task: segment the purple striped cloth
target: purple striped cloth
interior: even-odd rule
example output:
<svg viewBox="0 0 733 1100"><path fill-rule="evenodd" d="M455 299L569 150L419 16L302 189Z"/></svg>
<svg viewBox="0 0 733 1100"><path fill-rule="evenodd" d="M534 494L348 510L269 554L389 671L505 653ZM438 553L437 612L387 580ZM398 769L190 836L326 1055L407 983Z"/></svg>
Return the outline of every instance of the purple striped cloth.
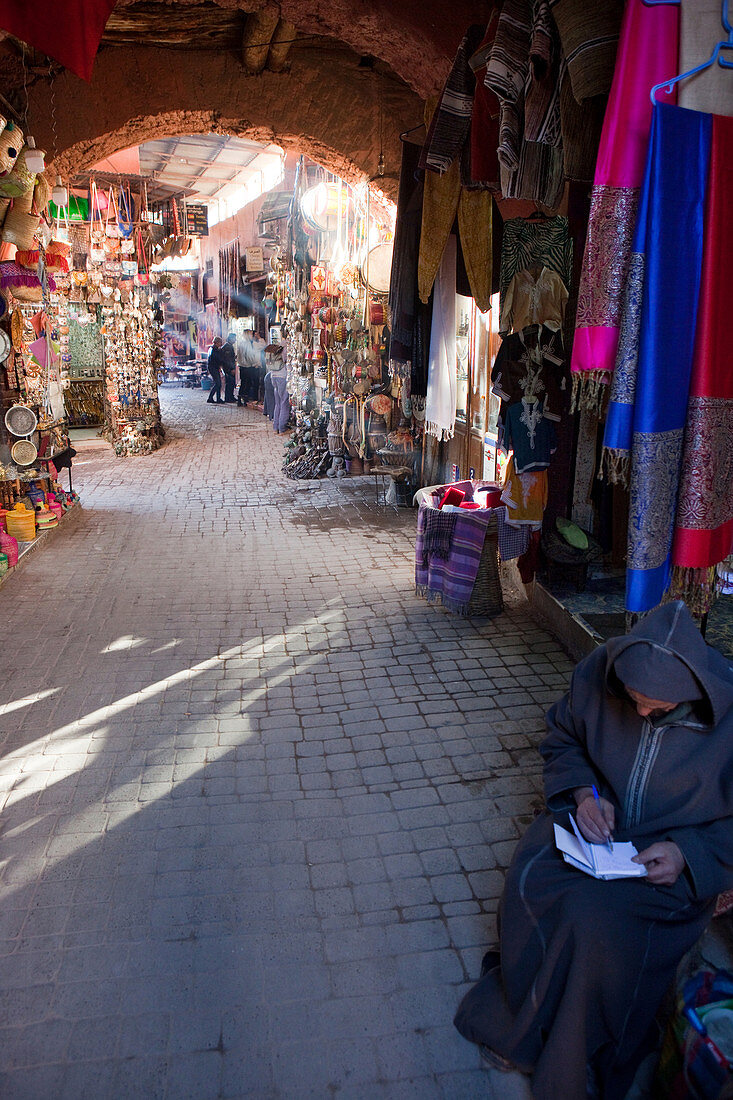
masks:
<svg viewBox="0 0 733 1100"><path fill-rule="evenodd" d="M490 509L454 513L456 521L449 558L444 559L433 554L428 556L427 565L423 564L427 519L431 506L422 504L418 512L415 558L415 574L416 592L430 601L441 601L450 610L456 613L466 615L477 575L488 524L491 517Z"/></svg>

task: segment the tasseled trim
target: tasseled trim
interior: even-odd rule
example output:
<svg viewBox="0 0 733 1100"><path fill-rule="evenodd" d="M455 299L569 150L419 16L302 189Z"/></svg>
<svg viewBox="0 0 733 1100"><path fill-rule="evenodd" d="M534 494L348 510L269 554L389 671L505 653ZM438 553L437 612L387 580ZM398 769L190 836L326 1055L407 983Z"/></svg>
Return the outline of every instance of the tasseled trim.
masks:
<svg viewBox="0 0 733 1100"><path fill-rule="evenodd" d="M0 263L0 288L10 287L11 291L13 286L21 286L37 288L42 286L36 274L22 268L13 261ZM55 291L56 287L55 281L49 275L48 280L48 286L51 291Z"/></svg>
<svg viewBox="0 0 733 1100"><path fill-rule="evenodd" d="M603 447L598 477L601 481L606 477L611 484L618 484L628 489L630 474L630 455L628 451Z"/></svg>
<svg viewBox="0 0 733 1100"><path fill-rule="evenodd" d="M594 413L599 420L604 417L607 404L611 377L610 371L577 371L572 373L572 388L570 412L587 411Z"/></svg>
<svg viewBox="0 0 733 1100"><path fill-rule="evenodd" d="M440 604L452 613L463 616L469 616L469 602L461 602L445 597L442 592L431 590L428 585L421 585L419 584L415 586L416 595L426 599L428 603Z"/></svg>
<svg viewBox="0 0 733 1100"><path fill-rule="evenodd" d="M670 594L673 599L682 599L687 605L693 615L701 616L709 612L715 601L717 593L716 576L716 566L696 568L691 567L673 566Z"/></svg>
<svg viewBox="0 0 733 1100"><path fill-rule="evenodd" d="M425 422L425 432L435 437L439 442L448 441L453 438L454 432L454 427L445 428L433 422Z"/></svg>

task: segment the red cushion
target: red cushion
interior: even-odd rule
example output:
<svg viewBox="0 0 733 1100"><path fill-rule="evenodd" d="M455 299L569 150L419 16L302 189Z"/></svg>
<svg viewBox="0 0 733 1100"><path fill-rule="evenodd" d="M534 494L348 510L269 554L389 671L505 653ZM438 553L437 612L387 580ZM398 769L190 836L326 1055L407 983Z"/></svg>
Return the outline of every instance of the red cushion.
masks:
<svg viewBox="0 0 733 1100"><path fill-rule="evenodd" d="M441 508L445 505L460 505L464 499L466 494L463 490L459 489L454 486L450 486L446 491L440 501L439 508Z"/></svg>

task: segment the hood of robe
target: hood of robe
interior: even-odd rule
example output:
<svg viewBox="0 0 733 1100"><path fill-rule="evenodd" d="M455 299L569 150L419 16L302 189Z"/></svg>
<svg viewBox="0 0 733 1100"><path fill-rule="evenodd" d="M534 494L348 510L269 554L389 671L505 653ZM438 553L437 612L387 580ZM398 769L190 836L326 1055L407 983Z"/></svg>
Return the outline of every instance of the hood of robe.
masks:
<svg viewBox="0 0 733 1100"><path fill-rule="evenodd" d="M606 682L610 690L617 694L624 694L624 684L652 699L675 703L691 703L696 716L706 724L716 725L733 705L733 666L705 642L688 609L682 600L662 605L641 619L627 635L609 640L607 644Z"/></svg>

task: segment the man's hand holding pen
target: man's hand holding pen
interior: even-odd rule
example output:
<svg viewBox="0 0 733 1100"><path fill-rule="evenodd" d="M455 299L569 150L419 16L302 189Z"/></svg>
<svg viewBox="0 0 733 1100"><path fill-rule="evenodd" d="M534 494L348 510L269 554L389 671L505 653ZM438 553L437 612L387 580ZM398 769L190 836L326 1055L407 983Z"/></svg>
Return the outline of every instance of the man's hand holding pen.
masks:
<svg viewBox="0 0 733 1100"><path fill-rule="evenodd" d="M615 811L612 803L594 793L594 789L589 786L576 789L573 793L577 805L576 820L579 828L585 839L592 843L599 844L612 844L612 838L615 825Z"/></svg>

